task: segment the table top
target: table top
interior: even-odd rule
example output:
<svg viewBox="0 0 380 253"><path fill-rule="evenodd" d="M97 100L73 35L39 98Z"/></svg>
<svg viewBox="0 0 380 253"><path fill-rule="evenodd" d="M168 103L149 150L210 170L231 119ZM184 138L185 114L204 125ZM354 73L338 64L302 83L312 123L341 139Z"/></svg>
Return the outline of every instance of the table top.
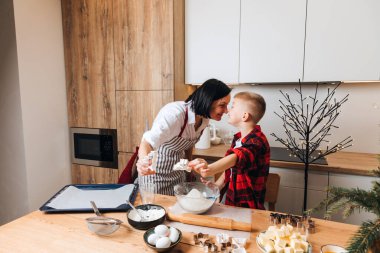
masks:
<svg viewBox="0 0 380 253"><path fill-rule="evenodd" d="M372 154L349 152L344 152L340 151L340 152L333 153L325 157L328 165L311 164L309 169L313 170L330 172L335 173L341 173L355 175L369 176L373 176L375 175L371 172L379 167L379 161L376 154ZM225 153L229 146L222 144L220 145L212 146L208 149L193 149L193 157L195 158L199 157L208 160L214 161L224 157ZM270 166L275 167L293 169L304 169L304 165L302 163L270 160Z"/></svg>
<svg viewBox="0 0 380 253"><path fill-rule="evenodd" d="M106 213L105 216L117 218L124 222L118 231L108 236L97 236L88 230L85 219L95 215L87 213L47 214L39 211L35 211L0 227L0 252L71 252L69 253L81 252L155 252L146 246L143 240L143 235L145 231L135 229L128 224L125 213ZM316 224L316 232L309 235L309 241L313 248L313 252L319 252L321 246L328 243L346 246L349 239L358 228L357 226L329 221L314 219ZM267 230L270 212L259 210L252 210L252 229L248 243L246 248L248 252L252 253L261 252L256 244L256 237L260 231ZM193 233L182 231L183 235L182 241L176 247L174 252L204 252L200 245L194 245L193 237ZM176 201L175 197L162 195L156 195L156 203L167 208L174 205ZM141 201L137 198L137 204Z"/></svg>

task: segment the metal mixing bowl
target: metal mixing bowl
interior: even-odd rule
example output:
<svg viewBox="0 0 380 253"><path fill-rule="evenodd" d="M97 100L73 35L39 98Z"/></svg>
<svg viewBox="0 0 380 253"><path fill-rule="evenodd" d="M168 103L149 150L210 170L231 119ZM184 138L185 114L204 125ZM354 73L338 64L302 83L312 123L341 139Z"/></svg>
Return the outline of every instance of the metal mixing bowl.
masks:
<svg viewBox="0 0 380 253"><path fill-rule="evenodd" d="M99 235L107 235L111 234L117 230L118 230L122 221L114 218L103 217L101 216L97 216L95 217L91 217L86 219L89 230Z"/></svg>

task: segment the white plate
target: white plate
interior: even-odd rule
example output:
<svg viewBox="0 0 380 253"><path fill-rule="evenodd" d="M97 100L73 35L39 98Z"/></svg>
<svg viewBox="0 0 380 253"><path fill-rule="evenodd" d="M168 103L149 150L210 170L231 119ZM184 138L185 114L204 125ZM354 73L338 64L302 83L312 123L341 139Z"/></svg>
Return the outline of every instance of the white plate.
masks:
<svg viewBox="0 0 380 253"><path fill-rule="evenodd" d="M262 231L264 232L260 232L260 233L256 238L256 242L259 248L263 253L267 253L267 252L262 244L259 243L258 238L260 234L263 234L267 231ZM312 253L312 247L310 243L308 241L309 246L308 251L307 253Z"/></svg>

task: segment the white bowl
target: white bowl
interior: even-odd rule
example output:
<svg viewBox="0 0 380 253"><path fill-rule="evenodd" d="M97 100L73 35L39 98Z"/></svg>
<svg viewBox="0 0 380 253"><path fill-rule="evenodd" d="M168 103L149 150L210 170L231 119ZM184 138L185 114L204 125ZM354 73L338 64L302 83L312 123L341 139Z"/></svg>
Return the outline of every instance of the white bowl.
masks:
<svg viewBox="0 0 380 253"><path fill-rule="evenodd" d="M216 138L211 138L210 141L212 145L217 145L221 143L222 139L219 137L214 137Z"/></svg>
<svg viewBox="0 0 380 253"><path fill-rule="evenodd" d="M331 244L329 244L321 246L321 248L320 252L323 253L344 253L349 252L346 249L340 246Z"/></svg>

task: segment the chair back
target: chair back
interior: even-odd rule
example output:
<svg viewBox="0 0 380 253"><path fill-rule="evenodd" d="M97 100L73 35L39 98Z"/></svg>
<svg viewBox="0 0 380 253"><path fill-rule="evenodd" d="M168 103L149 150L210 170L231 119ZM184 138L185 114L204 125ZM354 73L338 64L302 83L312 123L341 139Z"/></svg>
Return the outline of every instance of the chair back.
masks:
<svg viewBox="0 0 380 253"><path fill-rule="evenodd" d="M275 205L277 201L279 189L280 181L280 175L275 173L269 173L268 177L267 178L266 187L265 202L268 202L268 206L270 211L275 211Z"/></svg>

